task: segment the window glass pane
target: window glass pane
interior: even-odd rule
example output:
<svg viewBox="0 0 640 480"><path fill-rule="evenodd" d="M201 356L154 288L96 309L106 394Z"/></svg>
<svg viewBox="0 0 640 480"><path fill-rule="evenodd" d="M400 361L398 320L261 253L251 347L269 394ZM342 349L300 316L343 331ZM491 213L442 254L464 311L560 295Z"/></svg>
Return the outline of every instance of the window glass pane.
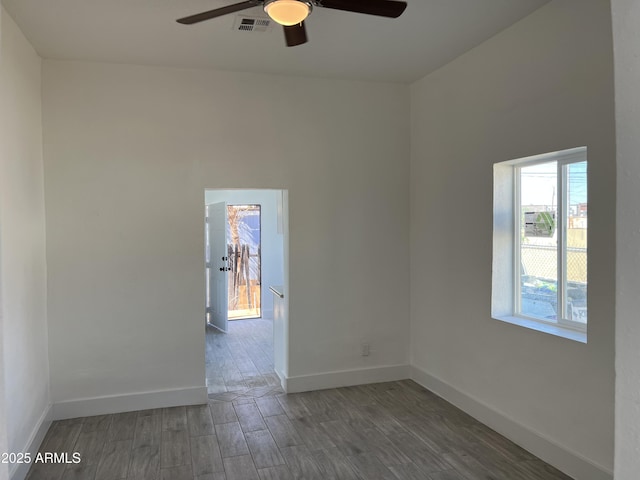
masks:
<svg viewBox="0 0 640 480"><path fill-rule="evenodd" d="M587 305L586 301L587 295L587 161L570 164L566 166L567 194L567 211L565 212L566 240L567 251L566 256L566 307L567 319L583 323L587 323Z"/></svg>
<svg viewBox="0 0 640 480"><path fill-rule="evenodd" d="M560 313L558 309L557 239L556 218L558 207L557 182L557 162L549 162L520 168L520 204L521 208L520 233L520 314L543 319L547 321L556 321Z"/></svg>

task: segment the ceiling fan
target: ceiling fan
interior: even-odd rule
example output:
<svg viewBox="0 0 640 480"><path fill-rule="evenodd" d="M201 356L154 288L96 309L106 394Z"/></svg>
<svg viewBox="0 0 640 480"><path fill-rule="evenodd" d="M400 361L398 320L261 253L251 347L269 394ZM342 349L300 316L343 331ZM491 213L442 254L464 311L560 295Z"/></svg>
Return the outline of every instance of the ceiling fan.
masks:
<svg viewBox="0 0 640 480"><path fill-rule="evenodd" d="M261 4L265 12L276 22L283 25L286 45L290 47L306 43L307 37L304 21L312 11L314 7L320 7L365 14L394 18L398 17L406 10L407 3L403 1L387 0L247 0L242 2L215 9L178 19L178 23L189 25L215 18L224 15L244 10Z"/></svg>

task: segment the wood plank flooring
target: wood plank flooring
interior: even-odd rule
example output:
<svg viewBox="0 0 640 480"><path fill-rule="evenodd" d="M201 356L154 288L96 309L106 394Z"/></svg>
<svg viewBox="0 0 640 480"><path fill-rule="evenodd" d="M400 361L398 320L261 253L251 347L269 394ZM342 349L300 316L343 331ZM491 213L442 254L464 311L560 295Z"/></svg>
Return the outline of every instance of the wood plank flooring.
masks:
<svg viewBox="0 0 640 480"><path fill-rule="evenodd" d="M40 451L80 452L83 460L79 465L35 464L31 470L28 480L213 480L332 479L365 480L387 479L458 480L568 480L568 477L410 380L286 395L274 391L255 395L248 389L231 400L210 399L208 405L186 406L67 420L54 422Z"/></svg>
<svg viewBox="0 0 640 480"><path fill-rule="evenodd" d="M229 332L225 334L213 327L206 327L206 366L208 391L210 395L229 394L223 395L219 399L227 399L232 398L237 394L256 388L279 387L280 381L274 372L273 359L273 339L272 320L266 319L249 319L229 321Z"/></svg>
<svg viewBox="0 0 640 480"><path fill-rule="evenodd" d="M274 382L270 349L270 324L252 325L238 320L235 336L207 331L207 367L216 367L208 375L210 397L207 405L185 406L73 419L54 422L44 440L40 452L81 453L80 464L33 464L27 480L379 480L567 480L571 479L437 396L409 380L285 395Z"/></svg>

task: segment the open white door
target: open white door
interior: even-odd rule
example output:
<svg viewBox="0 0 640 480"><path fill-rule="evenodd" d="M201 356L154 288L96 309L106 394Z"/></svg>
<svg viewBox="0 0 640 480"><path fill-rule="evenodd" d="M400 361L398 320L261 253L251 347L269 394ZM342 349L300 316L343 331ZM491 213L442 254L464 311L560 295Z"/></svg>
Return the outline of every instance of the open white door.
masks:
<svg viewBox="0 0 640 480"><path fill-rule="evenodd" d="M228 332L228 257L226 236L227 216L227 206L225 202L206 205L207 253L207 300L206 309L209 323L224 332Z"/></svg>

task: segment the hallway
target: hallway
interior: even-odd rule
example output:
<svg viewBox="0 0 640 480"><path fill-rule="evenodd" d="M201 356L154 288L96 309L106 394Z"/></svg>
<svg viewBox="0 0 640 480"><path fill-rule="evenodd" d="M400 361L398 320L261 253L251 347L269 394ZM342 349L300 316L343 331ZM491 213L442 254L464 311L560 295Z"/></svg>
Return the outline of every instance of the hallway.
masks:
<svg viewBox="0 0 640 480"><path fill-rule="evenodd" d="M234 400L238 395L252 392L259 388L258 392L277 390L281 392L279 380L274 371L273 362L273 323L271 319L257 319L229 321L229 331L226 335L215 328L207 326L206 333L206 365L208 394L210 398L225 401Z"/></svg>

